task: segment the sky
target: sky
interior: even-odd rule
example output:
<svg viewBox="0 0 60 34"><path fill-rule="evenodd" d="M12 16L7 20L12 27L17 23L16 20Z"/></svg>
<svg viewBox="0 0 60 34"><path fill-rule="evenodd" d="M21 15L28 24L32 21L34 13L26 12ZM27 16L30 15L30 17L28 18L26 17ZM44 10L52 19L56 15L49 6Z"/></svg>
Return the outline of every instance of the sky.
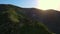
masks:
<svg viewBox="0 0 60 34"><path fill-rule="evenodd" d="M22 7L27 8L32 8L33 7L45 10L50 9L60 10L60 0L0 0L0 4L11 4Z"/></svg>
<svg viewBox="0 0 60 34"><path fill-rule="evenodd" d="M37 1L39 2L37 7L45 10L47 9L51 9L60 10L60 0L41 0Z"/></svg>
<svg viewBox="0 0 60 34"><path fill-rule="evenodd" d="M28 7L26 8L31 7L35 7L37 4L36 0L0 0L0 4L11 4L16 5L22 7Z"/></svg>

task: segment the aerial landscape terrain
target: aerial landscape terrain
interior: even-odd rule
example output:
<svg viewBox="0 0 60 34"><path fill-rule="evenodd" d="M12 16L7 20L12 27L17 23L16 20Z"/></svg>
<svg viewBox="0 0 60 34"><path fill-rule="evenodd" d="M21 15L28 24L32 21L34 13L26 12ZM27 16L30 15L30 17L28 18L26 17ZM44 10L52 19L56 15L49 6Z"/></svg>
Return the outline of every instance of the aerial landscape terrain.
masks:
<svg viewBox="0 0 60 34"><path fill-rule="evenodd" d="M60 34L60 11L54 10L53 9L43 10L35 8L24 8L20 7L10 4L0 4L0 34L55 34L53 33L58 34Z"/></svg>

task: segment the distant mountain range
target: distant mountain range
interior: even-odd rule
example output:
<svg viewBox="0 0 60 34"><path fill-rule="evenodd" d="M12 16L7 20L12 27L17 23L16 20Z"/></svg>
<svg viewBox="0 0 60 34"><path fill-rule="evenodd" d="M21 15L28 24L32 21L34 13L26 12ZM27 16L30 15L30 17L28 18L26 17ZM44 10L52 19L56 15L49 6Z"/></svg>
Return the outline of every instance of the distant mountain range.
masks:
<svg viewBox="0 0 60 34"><path fill-rule="evenodd" d="M34 8L23 8L9 4L0 4L0 34L54 34L52 33L60 34L60 11L50 9L48 10L42 10ZM45 27L45 25L46 25L46 26Z"/></svg>

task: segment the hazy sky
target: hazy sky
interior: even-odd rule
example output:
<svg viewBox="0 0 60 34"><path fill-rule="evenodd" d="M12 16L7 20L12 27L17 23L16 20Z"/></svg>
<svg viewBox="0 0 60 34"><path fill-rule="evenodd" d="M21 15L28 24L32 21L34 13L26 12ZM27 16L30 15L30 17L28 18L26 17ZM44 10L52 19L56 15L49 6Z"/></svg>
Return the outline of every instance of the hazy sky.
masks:
<svg viewBox="0 0 60 34"><path fill-rule="evenodd" d="M37 8L46 10L47 9L53 9L60 10L60 0L0 0L0 4L11 4L16 5L22 7L36 7Z"/></svg>

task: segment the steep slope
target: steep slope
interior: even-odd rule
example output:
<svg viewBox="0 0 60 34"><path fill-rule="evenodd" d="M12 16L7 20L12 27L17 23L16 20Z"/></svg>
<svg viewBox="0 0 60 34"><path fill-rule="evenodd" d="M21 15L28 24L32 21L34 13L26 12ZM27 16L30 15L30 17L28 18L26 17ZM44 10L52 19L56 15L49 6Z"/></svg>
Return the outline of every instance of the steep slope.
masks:
<svg viewBox="0 0 60 34"><path fill-rule="evenodd" d="M47 10L41 10L33 8L30 9L26 10L28 9L24 9L28 12L25 13L28 14L29 17L33 19L37 20L45 24L49 29L51 31L57 34L60 34L60 11L55 10L51 9Z"/></svg>
<svg viewBox="0 0 60 34"><path fill-rule="evenodd" d="M57 33L58 34L60 34L60 11L52 10L47 10L47 13L45 14L42 22L46 25L47 25L50 30Z"/></svg>
<svg viewBox="0 0 60 34"><path fill-rule="evenodd" d="M8 4L0 4L0 34L53 34L49 31L48 31L47 27L44 26L46 25L44 25L38 21L34 19L32 19L29 17L27 15L24 9L22 8L20 8L16 6Z"/></svg>

